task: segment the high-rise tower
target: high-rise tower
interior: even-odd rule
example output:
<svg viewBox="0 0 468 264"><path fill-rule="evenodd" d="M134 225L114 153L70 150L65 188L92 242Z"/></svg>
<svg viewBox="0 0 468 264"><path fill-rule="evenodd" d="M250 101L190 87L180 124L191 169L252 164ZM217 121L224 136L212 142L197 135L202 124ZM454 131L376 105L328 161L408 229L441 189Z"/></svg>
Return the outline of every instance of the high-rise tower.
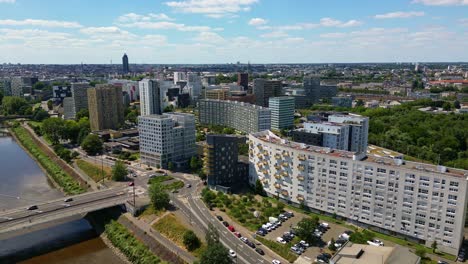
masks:
<svg viewBox="0 0 468 264"><path fill-rule="evenodd" d="M130 72L129 67L128 57L125 53L122 58L123 69L123 73L125 74Z"/></svg>

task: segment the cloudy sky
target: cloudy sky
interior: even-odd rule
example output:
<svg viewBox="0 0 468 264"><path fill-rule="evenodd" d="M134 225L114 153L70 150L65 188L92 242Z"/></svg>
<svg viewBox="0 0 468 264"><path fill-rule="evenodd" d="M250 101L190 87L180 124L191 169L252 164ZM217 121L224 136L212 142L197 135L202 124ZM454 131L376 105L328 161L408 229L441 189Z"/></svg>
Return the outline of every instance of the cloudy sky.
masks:
<svg viewBox="0 0 468 264"><path fill-rule="evenodd" d="M127 53L132 63L229 63L238 61L256 63L387 62L446 61L468 61L468 0L166 0L0 0L0 62L25 63L100 63L119 62L123 53Z"/></svg>

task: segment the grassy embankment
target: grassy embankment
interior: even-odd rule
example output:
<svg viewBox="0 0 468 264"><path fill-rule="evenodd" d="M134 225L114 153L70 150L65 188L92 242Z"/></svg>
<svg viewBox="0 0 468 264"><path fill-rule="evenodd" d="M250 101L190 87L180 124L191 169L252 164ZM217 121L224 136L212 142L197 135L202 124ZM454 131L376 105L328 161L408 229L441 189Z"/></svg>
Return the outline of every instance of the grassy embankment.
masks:
<svg viewBox="0 0 468 264"><path fill-rule="evenodd" d="M78 159L77 161L76 159L76 164L79 168L96 182L98 182L102 180L102 171L101 167L93 164L84 160ZM104 166L104 174L106 179L110 179L111 177L111 168Z"/></svg>

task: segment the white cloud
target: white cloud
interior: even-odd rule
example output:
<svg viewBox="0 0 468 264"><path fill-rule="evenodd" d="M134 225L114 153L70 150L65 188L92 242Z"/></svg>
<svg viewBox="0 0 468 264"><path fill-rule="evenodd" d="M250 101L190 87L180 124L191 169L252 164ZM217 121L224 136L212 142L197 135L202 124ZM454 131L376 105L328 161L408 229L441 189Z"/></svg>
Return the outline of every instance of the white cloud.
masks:
<svg viewBox="0 0 468 264"><path fill-rule="evenodd" d="M123 23L141 21L159 21L163 20L167 21L171 21L176 20L172 18L163 13L156 14L152 13L150 13L147 15L141 15L133 13L128 13L118 17L117 21Z"/></svg>
<svg viewBox="0 0 468 264"><path fill-rule="evenodd" d="M320 21L320 25L326 27L349 27L358 26L362 24L362 22L355 20L350 20L346 22L342 22L342 21L331 18L325 17L327 18L322 18Z"/></svg>
<svg viewBox="0 0 468 264"><path fill-rule="evenodd" d="M0 3L11 3L11 4L16 2L16 0L0 0Z"/></svg>
<svg viewBox="0 0 468 264"><path fill-rule="evenodd" d="M90 27L81 29L80 32L86 34L90 35L95 34L116 34L129 33L126 31L122 31L120 28L112 26L110 27Z"/></svg>
<svg viewBox="0 0 468 264"><path fill-rule="evenodd" d="M168 30L172 29L180 31L222 31L224 28L212 28L208 26L191 26L180 23L177 23L169 21L158 21L158 18L165 17L160 14L156 15L155 14L143 15L133 13L129 13L121 16L117 18L117 25L123 27L130 27L144 29L164 30Z"/></svg>
<svg viewBox="0 0 468 264"><path fill-rule="evenodd" d="M213 43L213 44L217 43L221 43L225 41L225 39L218 34L213 32L200 32L197 37L194 38L195 41L203 43Z"/></svg>
<svg viewBox="0 0 468 264"><path fill-rule="evenodd" d="M243 11L243 12L250 11L251 5L258 2L260 0L184 0L182 1L172 1L164 3L168 6L172 7L175 11L185 13L190 13L203 14L215 18L219 18L227 15L231 15Z"/></svg>
<svg viewBox="0 0 468 264"><path fill-rule="evenodd" d="M425 15L425 13L420 11L416 11L404 12L399 11L397 12L393 12L382 14L375 15L374 18L379 19L384 19L401 18L420 17Z"/></svg>
<svg viewBox="0 0 468 264"><path fill-rule="evenodd" d="M259 26L267 24L267 20L260 18L253 18L249 20L248 24L254 26Z"/></svg>
<svg viewBox="0 0 468 264"><path fill-rule="evenodd" d="M286 32L282 31L275 31L271 32L260 35L263 38L284 38L289 36Z"/></svg>
<svg viewBox="0 0 468 264"><path fill-rule="evenodd" d="M438 6L449 6L464 5L468 5L468 0L413 0L412 4L413 3L420 3L425 5Z"/></svg>
<svg viewBox="0 0 468 264"><path fill-rule="evenodd" d="M52 20L30 19L21 20L3 19L5 20L0 20L0 25L5 26L30 26L51 27L72 28L79 28L83 26L76 22L62 21Z"/></svg>

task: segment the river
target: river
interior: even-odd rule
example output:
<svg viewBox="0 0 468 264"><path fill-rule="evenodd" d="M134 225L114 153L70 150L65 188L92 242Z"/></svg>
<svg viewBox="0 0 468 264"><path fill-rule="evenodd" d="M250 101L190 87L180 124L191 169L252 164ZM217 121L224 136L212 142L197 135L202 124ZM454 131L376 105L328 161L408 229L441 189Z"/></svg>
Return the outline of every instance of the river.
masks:
<svg viewBox="0 0 468 264"><path fill-rule="evenodd" d="M78 219L42 230L18 236L0 241L0 263L21 261L25 264L37 264L41 263L56 264L68 263L75 264L114 263L118 264L123 263L103 242L96 234L90 224L85 219ZM0 137L0 211L20 207L24 207L41 201L63 197L61 192L53 188L40 168L32 158L10 137ZM5 256L20 255L20 251L35 256L25 260ZM36 255L30 252L39 252Z"/></svg>

